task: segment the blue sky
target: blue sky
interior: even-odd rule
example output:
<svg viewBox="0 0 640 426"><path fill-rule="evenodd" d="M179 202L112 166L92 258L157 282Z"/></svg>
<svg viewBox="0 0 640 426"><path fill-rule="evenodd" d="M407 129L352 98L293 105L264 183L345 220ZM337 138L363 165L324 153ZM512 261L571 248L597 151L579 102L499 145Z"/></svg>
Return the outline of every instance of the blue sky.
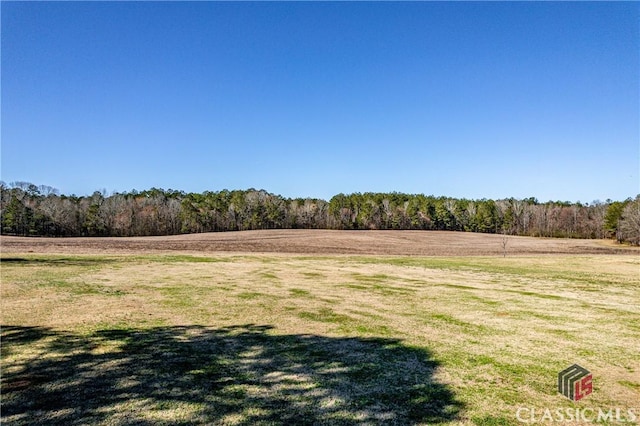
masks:
<svg viewBox="0 0 640 426"><path fill-rule="evenodd" d="M640 3L506 2L261 3L235 2L1 2L2 40L1 179L7 182L22 180L54 186L64 193L89 194L95 190L122 191L159 187L193 191L258 188L291 197L329 198L339 192L394 191L473 198L534 197L545 200L584 201L627 198L640 192Z"/></svg>

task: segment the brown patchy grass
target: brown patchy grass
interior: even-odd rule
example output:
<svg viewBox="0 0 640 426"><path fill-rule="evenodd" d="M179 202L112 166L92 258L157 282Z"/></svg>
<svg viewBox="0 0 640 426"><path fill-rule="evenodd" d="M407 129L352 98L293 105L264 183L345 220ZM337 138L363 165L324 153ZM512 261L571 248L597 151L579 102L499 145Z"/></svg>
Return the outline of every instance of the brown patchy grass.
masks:
<svg viewBox="0 0 640 426"><path fill-rule="evenodd" d="M516 408L619 408L640 410L640 305L640 258L636 254L618 255L587 254L451 257L340 255L199 253L154 251L69 254L66 246L56 253L11 252L3 245L1 268L3 423L21 424L516 424ZM575 362L589 369L594 375L595 393L576 404L556 392L556 373Z"/></svg>

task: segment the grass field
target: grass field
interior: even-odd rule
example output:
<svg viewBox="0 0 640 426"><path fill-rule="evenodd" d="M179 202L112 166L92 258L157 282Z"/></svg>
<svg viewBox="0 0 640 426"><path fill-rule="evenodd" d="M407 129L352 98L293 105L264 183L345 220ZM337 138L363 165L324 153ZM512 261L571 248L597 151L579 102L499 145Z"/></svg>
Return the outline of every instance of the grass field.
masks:
<svg viewBox="0 0 640 426"><path fill-rule="evenodd" d="M457 424L502 425L518 424L517 409L525 407L527 415L550 409L620 409L624 416L630 408L640 417L640 256L592 254L438 257L210 253L17 253L2 253L2 421L7 424L150 424ZM577 403L557 394L557 373L575 362L592 371L595 391Z"/></svg>

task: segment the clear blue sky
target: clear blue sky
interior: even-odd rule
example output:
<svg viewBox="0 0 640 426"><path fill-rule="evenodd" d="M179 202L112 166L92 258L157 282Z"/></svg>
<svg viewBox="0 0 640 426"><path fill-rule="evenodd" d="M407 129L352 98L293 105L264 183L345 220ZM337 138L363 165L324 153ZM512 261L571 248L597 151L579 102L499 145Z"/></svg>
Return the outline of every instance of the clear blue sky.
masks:
<svg viewBox="0 0 640 426"><path fill-rule="evenodd" d="M468 2L305 3L185 2L1 2L2 43L1 178L7 182L22 180L58 187L63 193L83 195L104 188L111 192L158 187L193 191L259 188L286 196L328 198L340 192L393 191L473 198L531 197L584 202L626 198L640 193L640 3Z"/></svg>

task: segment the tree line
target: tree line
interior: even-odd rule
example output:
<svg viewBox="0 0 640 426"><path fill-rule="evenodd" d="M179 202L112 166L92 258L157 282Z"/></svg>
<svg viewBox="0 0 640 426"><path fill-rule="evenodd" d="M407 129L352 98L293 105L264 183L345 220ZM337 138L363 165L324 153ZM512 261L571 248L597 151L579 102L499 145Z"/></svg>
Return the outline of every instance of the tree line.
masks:
<svg viewBox="0 0 640 426"><path fill-rule="evenodd" d="M0 183L1 233L7 235L34 236L143 236L264 229L275 229L428 230L442 230L493 233L529 236L583 238L612 238L640 245L640 196L622 201L595 202L588 204L555 201L541 202L534 198L523 199L477 200L398 193L369 193L337 194L328 201L312 198L287 198L261 190L227 190L198 193L152 188L148 190L108 194L99 190L88 196L64 195L52 187L24 182Z"/></svg>

